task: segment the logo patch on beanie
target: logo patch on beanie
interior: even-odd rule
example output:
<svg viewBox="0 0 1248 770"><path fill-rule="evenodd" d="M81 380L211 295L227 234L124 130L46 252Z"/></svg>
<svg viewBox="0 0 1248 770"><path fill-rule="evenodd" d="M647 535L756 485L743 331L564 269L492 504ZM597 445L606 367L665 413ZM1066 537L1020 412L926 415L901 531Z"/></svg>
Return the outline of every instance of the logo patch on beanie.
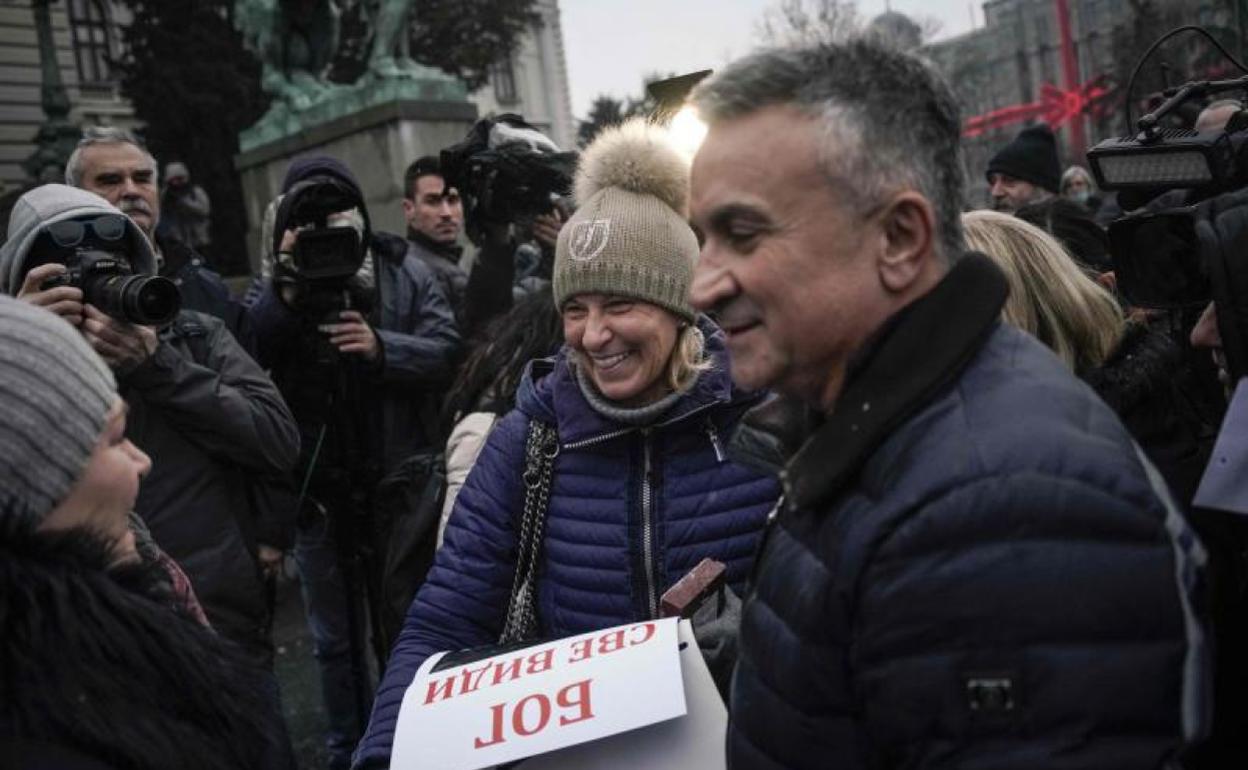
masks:
<svg viewBox="0 0 1248 770"><path fill-rule="evenodd" d="M569 239L569 253L572 259L579 261L588 261L593 259L603 251L609 240L611 219L596 219L574 223Z"/></svg>

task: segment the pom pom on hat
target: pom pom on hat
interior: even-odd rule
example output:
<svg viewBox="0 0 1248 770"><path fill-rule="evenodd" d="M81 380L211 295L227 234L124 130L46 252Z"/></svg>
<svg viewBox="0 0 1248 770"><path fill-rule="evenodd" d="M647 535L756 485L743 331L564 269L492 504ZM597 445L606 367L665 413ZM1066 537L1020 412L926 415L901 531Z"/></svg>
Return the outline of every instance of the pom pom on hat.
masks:
<svg viewBox="0 0 1248 770"><path fill-rule="evenodd" d="M690 187L690 163L674 146L666 130L638 118L604 131L582 154L575 181L575 198L580 205L605 188L618 188L636 193L654 196L682 216L687 216Z"/></svg>

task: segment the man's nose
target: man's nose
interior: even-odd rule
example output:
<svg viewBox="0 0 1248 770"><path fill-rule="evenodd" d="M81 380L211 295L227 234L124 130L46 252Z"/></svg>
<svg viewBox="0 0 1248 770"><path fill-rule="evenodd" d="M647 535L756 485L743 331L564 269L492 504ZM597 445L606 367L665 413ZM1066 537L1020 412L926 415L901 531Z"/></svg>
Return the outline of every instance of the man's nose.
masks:
<svg viewBox="0 0 1248 770"><path fill-rule="evenodd" d="M1205 309L1190 334L1190 342L1193 347L1200 348L1213 349L1221 347L1220 333L1218 329L1216 309L1215 304L1211 302Z"/></svg>

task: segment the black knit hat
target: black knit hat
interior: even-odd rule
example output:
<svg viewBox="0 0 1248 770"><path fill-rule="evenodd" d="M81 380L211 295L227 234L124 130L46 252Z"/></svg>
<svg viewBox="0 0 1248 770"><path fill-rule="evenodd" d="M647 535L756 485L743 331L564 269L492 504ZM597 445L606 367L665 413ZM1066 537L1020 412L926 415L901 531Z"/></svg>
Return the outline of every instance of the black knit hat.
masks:
<svg viewBox="0 0 1248 770"><path fill-rule="evenodd" d="M1047 125L1027 127L1012 141L995 154L987 166L986 176L990 179L994 173L1001 173L1017 179L1029 182L1055 194L1059 192L1061 171L1054 134Z"/></svg>
<svg viewBox="0 0 1248 770"><path fill-rule="evenodd" d="M318 176L327 176L337 178L356 192L361 199L363 198L358 182L353 174L347 166L337 159L326 155L310 155L294 159L289 166L282 185L282 192L287 193L297 182Z"/></svg>

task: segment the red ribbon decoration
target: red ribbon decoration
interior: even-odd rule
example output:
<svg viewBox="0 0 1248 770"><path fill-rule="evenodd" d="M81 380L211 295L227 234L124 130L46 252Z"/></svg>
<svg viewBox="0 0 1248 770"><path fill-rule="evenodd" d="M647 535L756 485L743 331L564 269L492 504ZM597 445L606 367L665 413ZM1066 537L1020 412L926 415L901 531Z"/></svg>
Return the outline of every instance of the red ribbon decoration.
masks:
<svg viewBox="0 0 1248 770"><path fill-rule="evenodd" d="M963 137L973 137L1014 124L1039 118L1055 130L1085 112L1109 93L1109 89L1105 87L1106 76L1101 75L1072 90L1066 90L1048 83L1042 84L1040 101L1005 107L968 119L964 126Z"/></svg>

